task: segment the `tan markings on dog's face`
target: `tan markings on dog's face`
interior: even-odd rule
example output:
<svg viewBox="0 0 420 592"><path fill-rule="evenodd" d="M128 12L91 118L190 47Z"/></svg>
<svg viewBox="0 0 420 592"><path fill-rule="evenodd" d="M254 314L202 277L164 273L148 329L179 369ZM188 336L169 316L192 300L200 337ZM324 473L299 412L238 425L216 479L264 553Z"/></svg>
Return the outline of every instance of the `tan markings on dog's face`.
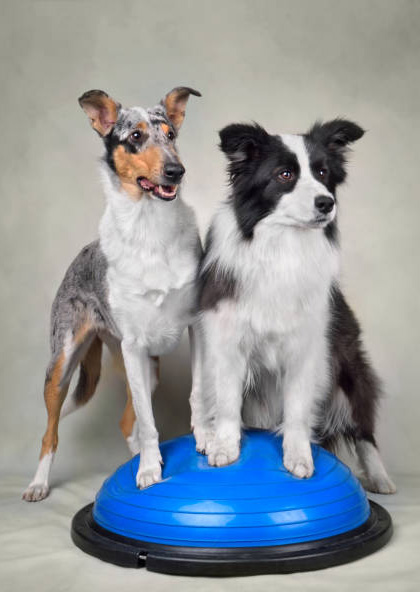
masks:
<svg viewBox="0 0 420 592"><path fill-rule="evenodd" d="M165 134L166 135L168 134L170 129L168 124L164 123L162 123L161 126L161 128Z"/></svg>
<svg viewBox="0 0 420 592"><path fill-rule="evenodd" d="M158 184L160 175L163 168L163 160L161 150L155 146L151 146L143 151L135 154L130 153L125 150L123 146L120 145L114 150L113 155L116 171L121 182L121 186L134 200L138 201L145 194L138 185L137 180L140 177L144 177L154 183Z"/></svg>
<svg viewBox="0 0 420 592"><path fill-rule="evenodd" d="M137 128L142 130L144 132L148 132L148 124L144 121L140 121L136 126Z"/></svg>

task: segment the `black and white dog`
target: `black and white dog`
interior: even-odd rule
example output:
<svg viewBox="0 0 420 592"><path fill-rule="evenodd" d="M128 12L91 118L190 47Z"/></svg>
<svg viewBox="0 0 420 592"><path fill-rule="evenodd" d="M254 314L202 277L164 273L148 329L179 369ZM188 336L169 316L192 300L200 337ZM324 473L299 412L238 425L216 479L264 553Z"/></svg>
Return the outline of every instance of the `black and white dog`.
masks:
<svg viewBox="0 0 420 592"><path fill-rule="evenodd" d="M200 271L200 294L201 322L206 348L205 362L206 396L195 409L194 428L198 450L206 451L210 465L222 466L237 460L240 448L241 411L243 424L283 432L284 466L297 477L309 478L314 470L310 440L333 446L341 436L353 442L366 475L366 487L374 492L391 493L396 490L381 461L374 437L375 412L380 392L378 380L361 347L359 326L339 287L339 254L336 219L336 188L346 177L345 164L347 147L365 133L357 124L337 119L324 124L317 124L305 135L271 135L258 125L232 124L220 131L221 150L227 155L232 191L229 198L221 204L212 222Z"/></svg>

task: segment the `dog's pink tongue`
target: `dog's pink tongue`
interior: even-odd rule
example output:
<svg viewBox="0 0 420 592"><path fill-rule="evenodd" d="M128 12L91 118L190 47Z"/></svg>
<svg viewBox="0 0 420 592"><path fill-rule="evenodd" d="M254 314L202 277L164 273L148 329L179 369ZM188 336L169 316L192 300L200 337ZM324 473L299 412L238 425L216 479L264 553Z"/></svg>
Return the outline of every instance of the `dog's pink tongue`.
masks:
<svg viewBox="0 0 420 592"><path fill-rule="evenodd" d="M146 178L140 180L140 184L143 189L148 190L154 189L157 186Z"/></svg>

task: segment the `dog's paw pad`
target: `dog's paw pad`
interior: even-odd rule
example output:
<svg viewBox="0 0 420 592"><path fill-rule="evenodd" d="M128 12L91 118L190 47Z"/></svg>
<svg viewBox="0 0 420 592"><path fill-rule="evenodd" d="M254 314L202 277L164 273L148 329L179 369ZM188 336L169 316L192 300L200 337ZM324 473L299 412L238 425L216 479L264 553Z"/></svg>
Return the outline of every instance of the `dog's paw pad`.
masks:
<svg viewBox="0 0 420 592"><path fill-rule="evenodd" d="M30 502L40 501L44 499L48 496L49 492L49 488L48 484L44 483L35 483L29 485L27 489L23 492L22 497L23 500Z"/></svg>
<svg viewBox="0 0 420 592"><path fill-rule="evenodd" d="M162 477L161 466L157 465L156 467L152 467L145 469L139 469L136 478L136 483L138 488L143 489L149 487L161 481Z"/></svg>

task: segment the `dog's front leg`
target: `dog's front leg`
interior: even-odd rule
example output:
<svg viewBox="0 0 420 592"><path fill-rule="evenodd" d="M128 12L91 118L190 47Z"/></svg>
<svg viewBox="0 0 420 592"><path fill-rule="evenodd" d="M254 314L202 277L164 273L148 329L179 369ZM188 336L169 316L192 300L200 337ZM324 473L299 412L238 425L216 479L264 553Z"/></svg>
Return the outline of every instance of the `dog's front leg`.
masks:
<svg viewBox="0 0 420 592"><path fill-rule="evenodd" d="M316 407L316 402L323 389L320 385L320 378L324 370L322 362L317 360L307 352L303 357L303 363L287 369L284 378L284 404L282 433L283 431L283 463L286 469L299 478L308 478L312 476L314 467L310 442L312 428L314 424Z"/></svg>
<svg viewBox="0 0 420 592"><path fill-rule="evenodd" d="M231 343L227 340L224 347L218 347L213 369L214 377L215 401L216 405L214 429L214 438L210 444L208 454L208 461L211 466L223 466L236 461L239 456L240 450L241 426L241 412L242 408L244 380L247 362L235 343Z"/></svg>
<svg viewBox="0 0 420 592"><path fill-rule="evenodd" d="M212 439L212 411L210 403L205 397L204 380L203 372L204 358L204 342L201 328L197 320L189 328L189 334L191 358L192 378L192 387L190 399L191 415L191 425L196 442L196 447L197 451L203 453L208 452L210 443Z"/></svg>
<svg viewBox="0 0 420 592"><path fill-rule="evenodd" d="M151 359L146 349L140 346L136 340L122 340L122 352L128 380L132 394L133 405L137 421L140 452L140 461L136 479L137 486L141 488L147 487L161 480L161 465L162 461L159 448L158 433L155 424L152 407L151 376L152 368Z"/></svg>

